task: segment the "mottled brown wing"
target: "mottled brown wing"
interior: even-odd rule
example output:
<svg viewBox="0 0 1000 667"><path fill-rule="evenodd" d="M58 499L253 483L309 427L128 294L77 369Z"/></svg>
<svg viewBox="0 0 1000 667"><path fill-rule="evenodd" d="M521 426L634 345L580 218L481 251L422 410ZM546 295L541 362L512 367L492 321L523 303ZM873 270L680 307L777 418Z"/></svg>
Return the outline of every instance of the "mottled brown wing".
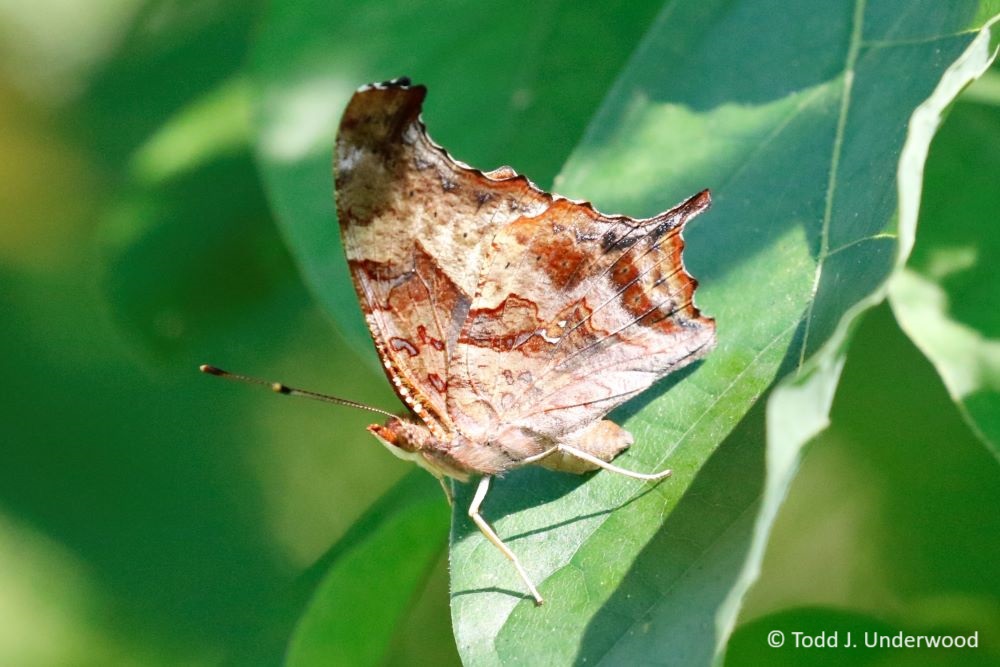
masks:
<svg viewBox="0 0 1000 667"><path fill-rule="evenodd" d="M535 440L555 441L588 425L667 374L707 354L715 343L714 320L701 316L693 301L696 282L683 268L681 231L686 221L708 207L710 200L707 190L659 216L643 220L599 214L588 204L554 196L543 211L533 211L499 230L487 252L471 306L456 344L450 377L449 412L460 430L498 429L542 436Z"/></svg>
<svg viewBox="0 0 1000 667"><path fill-rule="evenodd" d="M419 116L426 89L404 79L359 88L347 106L338 131L335 160L337 210L349 266L370 331L397 395L441 438L453 428L446 405L456 340L474 294L485 251L497 230L523 215L536 215L548 205L548 199L522 179L510 179L507 168L486 174L457 162L429 139Z"/></svg>

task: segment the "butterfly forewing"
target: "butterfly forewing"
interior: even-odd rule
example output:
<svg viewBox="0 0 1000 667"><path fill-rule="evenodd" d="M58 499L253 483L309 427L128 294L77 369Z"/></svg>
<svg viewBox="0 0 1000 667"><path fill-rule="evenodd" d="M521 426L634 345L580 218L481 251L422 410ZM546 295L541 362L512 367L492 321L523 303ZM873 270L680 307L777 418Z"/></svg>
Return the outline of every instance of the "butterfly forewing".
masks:
<svg viewBox="0 0 1000 667"><path fill-rule="evenodd" d="M337 211L349 266L366 320L395 391L414 412L442 435L454 426L448 415L449 376L457 337L475 291L482 256L495 231L520 215L509 206L511 200L545 199L522 179L499 181L459 163L429 139L419 116L426 89L398 81L365 86L353 96L342 118L337 137L335 163Z"/></svg>

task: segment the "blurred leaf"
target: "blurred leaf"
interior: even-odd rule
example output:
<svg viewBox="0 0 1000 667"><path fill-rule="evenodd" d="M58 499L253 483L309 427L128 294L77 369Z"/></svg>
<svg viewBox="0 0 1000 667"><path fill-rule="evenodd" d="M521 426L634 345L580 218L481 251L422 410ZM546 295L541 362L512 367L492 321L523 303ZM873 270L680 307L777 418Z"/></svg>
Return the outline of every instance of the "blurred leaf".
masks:
<svg viewBox="0 0 1000 667"><path fill-rule="evenodd" d="M988 638L1000 636L1000 564L994 556L1000 545L1000 470L965 424L933 368L901 330L886 303L866 314L855 334L830 415L831 426L810 444L775 523L759 579L751 590L739 620L753 628L738 627L726 652L728 665L760 664L768 627L802 630L813 628L807 607L819 605L866 614L874 620L861 630L876 631L886 623L911 632L942 632L966 635L978 630L981 648L972 652L937 654L944 661L935 663L933 651L906 651L919 664L996 664L1000 658L1000 645ZM872 657L862 650L825 656L800 651L799 659L807 664L828 659L837 664L857 664ZM851 629L851 620L833 617L825 630ZM762 623L758 619L775 617L788 622Z"/></svg>
<svg viewBox="0 0 1000 667"><path fill-rule="evenodd" d="M107 630L107 621L112 615L107 597L95 583L84 563L69 550L28 525L22 525L0 511L0 580L5 594L0 599L0 619L4 620L0 633L0 663L7 665L57 665L124 664L126 660L151 666L170 664L181 656L157 655L152 645L138 646L122 641ZM186 658L190 660L199 654L195 648Z"/></svg>
<svg viewBox="0 0 1000 667"><path fill-rule="evenodd" d="M1000 106L1000 70L995 65L994 68L987 72L963 93L960 99L961 103L972 102L987 105L996 106Z"/></svg>
<svg viewBox="0 0 1000 667"><path fill-rule="evenodd" d="M982 631L958 631L948 626L899 626L860 612L824 607L809 607L784 611L758 619L738 629L732 637L732 649L739 652L742 661L732 663L739 665L767 665L771 667L831 667L845 665L856 667L924 667L943 666L986 667L996 664L994 655L982 647L988 640ZM889 646L868 646L866 642L877 642L881 639L891 640L899 636L975 637L977 646L972 648L896 648ZM767 642L771 631L782 631L783 646L774 649Z"/></svg>
<svg viewBox="0 0 1000 667"><path fill-rule="evenodd" d="M996 213L1000 208L1000 152L1000 104L985 104L990 98L972 89L965 98L973 101L958 103L932 147L926 175L919 236L907 268L895 276L890 286L890 300L903 328L938 369L950 393L977 434L1000 460L1000 278L995 269L995 259L1000 256L1000 236L996 232Z"/></svg>
<svg viewBox="0 0 1000 667"><path fill-rule="evenodd" d="M0 274L6 316L0 324L0 342L6 351L0 369L9 380L0 415L6 434L0 477L0 504L4 510L60 544L79 561L104 611L85 616L111 642L144 653L165 655L160 664L187 664L219 654L245 641L248 618L273 598L288 578L287 569L276 560L273 539L262 526L258 481L250 475L245 462L248 448L259 447L259 435L246 429L254 412L247 408L226 410L227 400L195 373L193 361L152 375L126 354L95 288L98 271L92 256L89 267L45 276ZM228 336L237 346L254 346L246 329L233 328ZM266 350L258 355L262 364L274 358ZM136 656L133 664L159 664ZM63 640L53 632L48 641Z"/></svg>
<svg viewBox="0 0 1000 667"><path fill-rule="evenodd" d="M95 215L100 209L95 193L102 193L104 184L100 173L92 168L86 154L55 131L57 125L52 118L39 112L38 108L13 95L0 80L0 152L6 157L0 166L0 208L5 211L3 222L0 226L0 264L9 267L51 268L68 262L79 261L79 249L89 240Z"/></svg>
<svg viewBox="0 0 1000 667"><path fill-rule="evenodd" d="M140 183L152 185L188 171L193 171L202 163L230 153L245 153L250 141L249 95L245 78L237 77L220 85L182 109L154 133L132 156L131 173Z"/></svg>
<svg viewBox="0 0 1000 667"><path fill-rule="evenodd" d="M437 563L431 572L426 585L399 626L391 646L391 653L384 663L385 667L409 667L413 665L434 665L440 667L461 664L452 634L450 622L449 571L447 550L443 549Z"/></svg>
<svg viewBox="0 0 1000 667"><path fill-rule="evenodd" d="M320 563L325 573L291 639L286 662L292 667L339 665L359 666L383 664L396 628L441 552L447 529L447 505L438 483L422 471L414 470L394 487L363 516Z"/></svg>
<svg viewBox="0 0 1000 667"><path fill-rule="evenodd" d="M736 664L764 664L774 667L788 666L803 667L844 665L848 662L858 667L877 665L892 653L892 649L872 651L863 649L864 632L877 632L887 635L900 630L877 618L856 612L822 607L786 610L760 618L738 628L733 634L729 649L745 662ZM828 643L826 647L808 649L796 646L795 632L811 637L825 636ZM783 632L783 646L773 647L768 644L768 634L774 631ZM844 647L848 641L863 647L852 650ZM850 657L846 659L841 650L848 652Z"/></svg>
<svg viewBox="0 0 1000 667"><path fill-rule="evenodd" d="M727 639L743 592L754 578L773 517L793 476L800 447L823 426L839 373L849 321L875 300L893 265L896 206L905 232L911 236L923 159L939 113L989 61L989 36L969 31L980 8L973 4L913 3L901 14L893 3L671 3L643 42L557 184L561 190L634 215L651 215L705 186L712 188L716 207L689 227L686 261L702 284L698 303L718 321L720 346L697 370L664 383L671 391L625 413L637 442L622 464L637 470L675 469L675 477L644 493L637 483L600 473L583 484L537 471L511 474L486 503L485 513L524 561L549 603L539 611L523 598L516 574L456 510L452 549L453 615L460 651L468 664L582 660L633 664L660 655L684 664L706 664ZM758 411L753 411L695 482L695 474L775 378L797 368L799 374L768 403L768 478L762 482L760 468L731 465L763 435ZM763 505L758 518L755 491L764 485ZM726 501L705 493L715 488L728 489ZM896 202L897 166L903 198ZM926 99L909 132L906 124Z"/></svg>
<svg viewBox="0 0 1000 667"><path fill-rule="evenodd" d="M168 355L190 347L199 337L215 334L252 315L254 306L263 299L273 298L281 293L280 286L294 281L294 273L280 240L269 223L263 196L257 186L252 158L248 154L217 160L166 185L131 193L113 207L102 230L107 271L103 281L108 299L121 324L137 335L131 340L146 343L147 350Z"/></svg>
<svg viewBox="0 0 1000 667"><path fill-rule="evenodd" d="M541 184L548 182L565 159L657 7L653 0L608 5L595 0L494 3L455 0L451 2L383 2L376 4L321 0L273 0L264 22L254 59L257 89L258 150L272 205L307 282L356 352L368 360L371 369L379 368L346 268L333 206L332 146L341 111L354 90L362 84L407 75L431 89L425 110L436 137L458 158L485 167L509 163Z"/></svg>
<svg viewBox="0 0 1000 667"><path fill-rule="evenodd" d="M43 0L33 3L0 3L0 81L14 86L20 93L36 102L40 107L61 105L78 97L85 88L87 80L117 49L123 32L140 9L143 0L119 0L86 5L58 0Z"/></svg>
<svg viewBox="0 0 1000 667"><path fill-rule="evenodd" d="M100 69L94 74L84 95L77 103L83 137L96 149L95 154L105 165L115 168L159 127L193 99L199 98L231 78L242 69L249 46L251 30L258 12L259 0L145 0L126 31L118 39L120 43Z"/></svg>
<svg viewBox="0 0 1000 667"><path fill-rule="evenodd" d="M249 124L245 81L236 78L188 105L153 134L132 157L128 179L103 220L99 236L106 261L103 286L117 320L146 344L146 350L168 355L190 347L198 338L229 330L234 323L252 315L254 306L263 300L278 297L296 277L285 248L273 228L255 164L248 145Z"/></svg>

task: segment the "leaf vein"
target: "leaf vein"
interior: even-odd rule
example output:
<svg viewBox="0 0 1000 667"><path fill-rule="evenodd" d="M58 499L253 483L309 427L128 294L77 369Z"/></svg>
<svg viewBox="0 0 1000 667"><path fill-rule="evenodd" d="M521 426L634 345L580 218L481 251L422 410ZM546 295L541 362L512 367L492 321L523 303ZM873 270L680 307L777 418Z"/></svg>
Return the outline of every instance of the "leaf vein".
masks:
<svg viewBox="0 0 1000 667"><path fill-rule="evenodd" d="M798 363L799 370L804 365L813 314L822 275L824 263L829 253L829 239L833 210L833 203L837 185L837 174L843 149L848 114L850 107L855 68L862 41L863 20L866 0L856 0L853 19L853 25L845 60L843 89L832 151L823 219L820 234L820 246L818 251L811 296L805 318L805 326Z"/></svg>

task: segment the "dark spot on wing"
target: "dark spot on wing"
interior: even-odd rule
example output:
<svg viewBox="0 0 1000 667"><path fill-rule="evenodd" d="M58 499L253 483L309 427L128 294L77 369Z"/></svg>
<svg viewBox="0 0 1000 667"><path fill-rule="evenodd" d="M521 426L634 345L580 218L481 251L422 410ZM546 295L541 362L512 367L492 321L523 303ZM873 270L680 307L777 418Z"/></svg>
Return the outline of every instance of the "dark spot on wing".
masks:
<svg viewBox="0 0 1000 667"><path fill-rule="evenodd" d="M610 230L603 235L601 242L602 249L605 253L613 251L623 251L635 245L643 236L636 233L632 230L621 235L617 235L614 230Z"/></svg>

